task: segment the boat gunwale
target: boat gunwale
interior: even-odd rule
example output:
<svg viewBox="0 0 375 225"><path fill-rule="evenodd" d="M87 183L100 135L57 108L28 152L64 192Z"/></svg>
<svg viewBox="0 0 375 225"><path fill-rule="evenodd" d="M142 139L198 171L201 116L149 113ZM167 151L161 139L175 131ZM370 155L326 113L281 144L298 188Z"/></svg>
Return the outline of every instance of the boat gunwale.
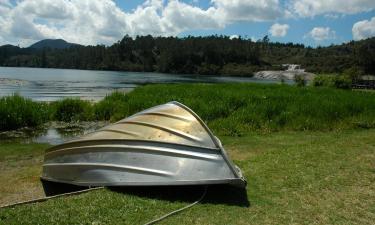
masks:
<svg viewBox="0 0 375 225"><path fill-rule="evenodd" d="M80 163L49 163L43 164L43 168L50 167L85 167L104 168L108 168L115 169L132 171L136 171L141 172L146 174L150 174L162 176L168 176L170 177L174 175L173 173L155 169L150 169L134 166L128 166L111 163L102 163L98 162L94 163L82 162L78 162Z"/></svg>
<svg viewBox="0 0 375 225"><path fill-rule="evenodd" d="M212 179L196 180L186 180L168 181L154 182L156 181L148 182L103 182L99 183L87 182L77 182L66 180L62 181L57 179L41 176L40 178L43 182L43 180L57 183L63 183L68 184L85 187L99 187L103 186L107 187L124 186L171 186L194 185L206 185L227 184L231 184L240 187L246 186L246 181L245 183L243 179L239 178Z"/></svg>
<svg viewBox="0 0 375 225"><path fill-rule="evenodd" d="M45 160L67 154L68 155L81 154L91 152L124 152L122 151L131 152L132 149L135 152L148 152L146 153L158 152L158 155L162 153L168 155L170 154L175 155L180 155L189 158L193 158L209 160L217 160L217 158L213 156L207 156L210 155L221 155L219 149L212 149L193 147L182 145L170 144L170 146L155 146L137 145L137 146L121 143L113 143L113 140L111 144L105 144L107 143L89 145L77 146L71 146L64 148L53 150L55 151L46 152L44 160ZM110 149L110 151L102 151L106 148ZM204 154L206 156L198 155L200 154ZM160 144L159 142L154 144Z"/></svg>
<svg viewBox="0 0 375 225"><path fill-rule="evenodd" d="M193 145L183 144L168 142L149 140L137 139L79 139L60 144L46 149L45 152L47 154L51 152L57 151L61 150L65 146L73 145L65 148L78 147L74 145L84 144L92 142L117 142L121 143L130 142L144 142L152 144L172 145L179 146L184 146L190 148L201 149L217 151L220 151L220 148L218 148L202 147Z"/></svg>

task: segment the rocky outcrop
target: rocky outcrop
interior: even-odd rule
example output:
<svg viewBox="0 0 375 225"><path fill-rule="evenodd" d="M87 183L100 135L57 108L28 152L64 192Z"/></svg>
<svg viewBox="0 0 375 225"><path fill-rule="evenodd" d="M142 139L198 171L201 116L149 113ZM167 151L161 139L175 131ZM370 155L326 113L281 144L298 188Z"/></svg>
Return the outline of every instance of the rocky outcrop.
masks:
<svg viewBox="0 0 375 225"><path fill-rule="evenodd" d="M262 79L279 80L283 80L281 79L288 80L293 80L296 75L300 75L304 77L304 79L309 81L314 79L315 74L307 72L300 71L296 70L297 71L293 71L287 70L289 71L261 71L257 72L254 74L254 78Z"/></svg>

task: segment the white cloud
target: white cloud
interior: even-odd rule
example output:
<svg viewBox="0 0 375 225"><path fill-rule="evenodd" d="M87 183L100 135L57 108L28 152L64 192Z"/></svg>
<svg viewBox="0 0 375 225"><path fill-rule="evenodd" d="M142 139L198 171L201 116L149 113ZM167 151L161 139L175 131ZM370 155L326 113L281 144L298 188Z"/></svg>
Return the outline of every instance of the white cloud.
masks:
<svg viewBox="0 0 375 225"><path fill-rule="evenodd" d="M267 21L276 19L284 16L284 13L281 8L278 0L211 0L216 8L219 12L219 14L223 16L226 20L230 22L237 21Z"/></svg>
<svg viewBox="0 0 375 225"><path fill-rule="evenodd" d="M282 24L276 23L274 24L270 27L269 32L272 36L277 37L284 37L286 35L289 28L289 25L287 24Z"/></svg>
<svg viewBox="0 0 375 225"><path fill-rule="evenodd" d="M356 40L367 39L365 38L374 37L375 35L375 17L371 17L373 18L370 20L366 20L360 21L354 24L352 29L353 39Z"/></svg>
<svg viewBox="0 0 375 225"><path fill-rule="evenodd" d="M231 24L240 21L274 21L280 18L288 18L292 15L303 17L312 17L318 15L323 15L327 18L338 18L343 15L375 10L375 0L353 0L349 1L335 0L287 0L283 3L279 0L211 0L208 8L200 8L197 0L193 0L182 2L182 0L147 0L131 12L126 12L117 6L113 0L20 0L16 1L0 0L0 44L10 43L25 46L44 38L62 38L68 41L83 44L111 44L127 34L131 36L147 34L165 36L175 36L185 31L200 29L222 29ZM356 40L374 36L374 17L370 20L360 21L353 25L353 38ZM335 32L326 27L316 27L306 35L317 41L335 38ZM273 37L284 37L287 33L290 25L274 23L268 31Z"/></svg>
<svg viewBox="0 0 375 225"><path fill-rule="evenodd" d="M48 0L29 0L19 2L14 6L8 8L1 18L5 26L0 31L0 36L9 43L26 46L38 40L46 38L63 38L69 41L84 44L109 43L113 42L125 34L127 28L126 19L126 14L119 9L112 1L106 0L101 1L97 0L86 1L80 0L60 0L56 1Z"/></svg>
<svg viewBox="0 0 375 225"><path fill-rule="evenodd" d="M370 11L375 9L375 0L350 0L346 1L340 0L292 0L290 3L290 10L299 16L306 17L310 17L321 14L329 14L333 13L348 14L353 14L361 12Z"/></svg>
<svg viewBox="0 0 375 225"><path fill-rule="evenodd" d="M307 37L310 37L316 41L322 41L330 39L334 39L336 35L335 36L335 31L332 30L328 27L314 27L307 35Z"/></svg>
<svg viewBox="0 0 375 225"><path fill-rule="evenodd" d="M75 9L73 4L70 2L63 0L39 0L37 1L24 1L20 3L19 3L17 8L21 11L28 14L29 15L34 15L42 18L49 19L67 19L72 17Z"/></svg>
<svg viewBox="0 0 375 225"><path fill-rule="evenodd" d="M162 15L162 19L164 27L168 28L176 33L191 29L206 29L223 28L227 23L214 7L211 7L206 10L177 1L170 1L167 5L163 10Z"/></svg>
<svg viewBox="0 0 375 225"><path fill-rule="evenodd" d="M148 34L166 36L174 36L186 31L196 29L221 29L228 25L237 21L264 21L277 19L285 15L281 8L278 0L211 0L211 6L204 10L193 4L184 3L180 0L147 0L131 12L126 12L121 9L111 0L23 0L17 1L12 4L7 0L0 0L0 39L9 43L25 46L44 38L62 38L68 41L83 44L111 44L120 39L126 34L133 36Z"/></svg>

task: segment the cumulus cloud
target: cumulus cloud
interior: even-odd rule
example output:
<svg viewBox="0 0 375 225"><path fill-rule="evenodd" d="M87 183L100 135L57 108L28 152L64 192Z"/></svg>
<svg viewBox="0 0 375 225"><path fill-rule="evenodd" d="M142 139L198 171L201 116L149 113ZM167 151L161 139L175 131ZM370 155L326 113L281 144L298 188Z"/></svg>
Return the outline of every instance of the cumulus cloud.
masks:
<svg viewBox="0 0 375 225"><path fill-rule="evenodd" d="M223 16L227 21L264 21L273 20L280 17L284 16L284 13L281 8L278 0L260 0L262 1L256 0L212 0L216 9L218 10L219 14Z"/></svg>
<svg viewBox="0 0 375 225"><path fill-rule="evenodd" d="M177 1L170 1L167 5L163 10L161 18L163 23L164 27L170 30L175 33L191 29L204 29L223 28L226 24L226 22L222 16L218 13L217 8L211 7L206 10L196 7Z"/></svg>
<svg viewBox="0 0 375 225"><path fill-rule="evenodd" d="M335 37L335 31L332 30L328 27L314 27L307 35L307 37L310 37L316 41L322 41L330 39L334 39Z"/></svg>
<svg viewBox="0 0 375 225"><path fill-rule="evenodd" d="M269 32L272 36L277 37L284 37L286 35L289 28L289 25L287 24L282 24L276 23L274 24L270 27Z"/></svg>
<svg viewBox="0 0 375 225"><path fill-rule="evenodd" d="M353 14L361 12L370 11L375 9L375 0L352 0L348 1L338 0L292 0L290 4L290 10L299 16L306 17L310 17L321 14L339 13L342 14Z"/></svg>
<svg viewBox="0 0 375 225"><path fill-rule="evenodd" d="M371 17L373 18L370 20L366 20L360 21L354 24L352 29L353 39L356 40L367 39L365 38L374 37L375 35L375 17Z"/></svg>
<svg viewBox="0 0 375 225"><path fill-rule="evenodd" d="M278 0L211 0L211 5L205 10L193 4L184 3L180 0L147 0L131 12L126 12L121 9L111 0L20 0L11 4L9 0L0 0L0 39L9 43L25 45L44 38L62 38L68 41L83 44L110 44L120 39L126 34L131 36L148 34L166 36L174 36L186 31L196 29L221 29L228 25L237 21L266 21L285 16Z"/></svg>
<svg viewBox="0 0 375 225"><path fill-rule="evenodd" d="M10 5L0 18L0 23L5 25L0 31L0 36L9 43L25 46L40 39L49 38L63 38L69 41L84 44L109 43L115 41L115 33L119 34L127 28L125 13L120 10L112 1L106 0L102 1L96 0L87 1L75 0L28 0L15 3L16 5Z"/></svg>

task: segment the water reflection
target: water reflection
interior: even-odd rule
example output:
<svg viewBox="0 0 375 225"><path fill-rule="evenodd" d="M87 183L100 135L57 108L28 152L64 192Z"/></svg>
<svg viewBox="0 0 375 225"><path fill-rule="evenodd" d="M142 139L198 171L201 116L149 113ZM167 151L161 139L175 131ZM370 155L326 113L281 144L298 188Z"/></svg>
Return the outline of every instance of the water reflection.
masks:
<svg viewBox="0 0 375 225"><path fill-rule="evenodd" d="M45 124L44 126L37 129L25 128L19 129L14 131L10 131L0 132L0 142L10 142L33 143L47 143L53 145L60 144L64 142L72 140L78 137L83 135L94 131L106 125L107 122L98 121L100 122L87 122L73 123L53 122Z"/></svg>
<svg viewBox="0 0 375 225"><path fill-rule="evenodd" d="M59 129L51 128L45 132L38 136L32 137L32 142L37 143L48 143L53 145L60 144L66 141L68 141L72 139L77 136L71 133L67 133L61 130L60 129L60 133L58 130Z"/></svg>

